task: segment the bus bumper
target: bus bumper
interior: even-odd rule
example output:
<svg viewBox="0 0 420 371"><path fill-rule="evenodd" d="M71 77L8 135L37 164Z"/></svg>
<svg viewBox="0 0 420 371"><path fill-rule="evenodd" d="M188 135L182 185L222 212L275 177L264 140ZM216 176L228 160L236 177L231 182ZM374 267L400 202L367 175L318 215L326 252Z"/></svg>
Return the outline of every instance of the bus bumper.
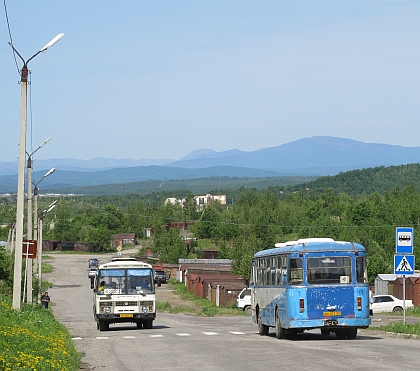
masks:
<svg viewBox="0 0 420 371"><path fill-rule="evenodd" d="M155 320L156 318L156 313L134 313L129 315L108 313L110 314L95 314L95 320L100 321L98 320L103 320L115 323L120 322L118 323L125 322L134 322L140 319L141 320Z"/></svg>
<svg viewBox="0 0 420 371"><path fill-rule="evenodd" d="M304 329L327 328L332 328L330 329L339 328L368 328L371 323L371 318L356 319L358 318L323 318L325 319L303 320L291 320L289 328L298 329Z"/></svg>

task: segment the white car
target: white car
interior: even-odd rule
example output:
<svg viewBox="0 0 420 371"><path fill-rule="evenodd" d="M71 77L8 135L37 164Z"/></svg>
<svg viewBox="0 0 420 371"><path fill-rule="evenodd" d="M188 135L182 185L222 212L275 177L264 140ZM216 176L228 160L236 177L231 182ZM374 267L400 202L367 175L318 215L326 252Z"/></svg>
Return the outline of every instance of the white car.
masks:
<svg viewBox="0 0 420 371"><path fill-rule="evenodd" d="M372 302L371 307L373 314L381 312L394 312L403 311L404 305L404 300L399 299L392 295L374 295ZM413 307L412 300L405 300L405 308Z"/></svg>
<svg viewBox="0 0 420 371"><path fill-rule="evenodd" d="M237 298L237 301L236 308L243 311L247 314L250 315L252 314L251 303L251 289L246 287L239 294Z"/></svg>

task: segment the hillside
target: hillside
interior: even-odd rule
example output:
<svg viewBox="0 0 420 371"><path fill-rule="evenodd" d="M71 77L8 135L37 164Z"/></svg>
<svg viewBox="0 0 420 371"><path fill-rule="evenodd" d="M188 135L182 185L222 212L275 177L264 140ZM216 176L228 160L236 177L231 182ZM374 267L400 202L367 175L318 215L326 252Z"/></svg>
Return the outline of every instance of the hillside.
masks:
<svg viewBox="0 0 420 371"><path fill-rule="evenodd" d="M168 180L164 181L158 180L151 180L145 181L102 185L86 187L66 188L59 189L60 193L69 194L100 195L119 195L132 193L144 195L163 192L168 193L174 193L180 191L188 191L194 194L205 194L222 190L235 190L251 188L260 189L271 187L285 187L316 179L316 177L268 177L262 178L240 177L230 177L226 176L224 177L200 178L177 180ZM57 191L56 189L48 189L46 188L41 191L44 193L53 193Z"/></svg>
<svg viewBox="0 0 420 371"><path fill-rule="evenodd" d="M174 168L159 166L149 166L143 167L137 167L119 168L107 170L85 172L56 170L54 174L44 179L40 187L43 191L48 190L52 192L69 193L80 193L79 188L109 185L119 188L116 185L126 186L122 184L137 182L154 181L158 184L172 180L187 180L191 179L216 177L255 178L277 177L282 174L275 171L224 166L219 166L210 168L198 169L188 169ZM16 193L17 181L17 175L0 176L0 193ZM38 171L33 176L34 182L42 178L45 173Z"/></svg>
<svg viewBox="0 0 420 371"><path fill-rule="evenodd" d="M323 192L327 189L332 188L338 193L345 193L351 195L371 194L377 192L382 194L397 187L401 189L413 185L417 191L420 191L420 163L386 167L376 167L359 170L355 170L344 172L334 176L330 176L320 177L315 180L288 187L288 191L295 191L308 188L312 191L317 192Z"/></svg>
<svg viewBox="0 0 420 371"><path fill-rule="evenodd" d="M283 189L287 193L307 189L313 192L321 193L330 188L337 192L352 195L370 194L375 192L382 193L397 188L402 188L414 185L415 189L420 191L420 164L409 164L397 166L368 168L360 170L353 170L333 176L315 177L292 176L255 178L251 177L216 177L175 180L149 180L149 181L102 185L91 187L64 188L59 191L65 193L73 193L91 195L116 195L132 193L136 193L144 195L152 193L185 191L189 191L195 194L203 194L217 190L244 190L250 188L258 189L275 188ZM42 192L54 192L46 189Z"/></svg>

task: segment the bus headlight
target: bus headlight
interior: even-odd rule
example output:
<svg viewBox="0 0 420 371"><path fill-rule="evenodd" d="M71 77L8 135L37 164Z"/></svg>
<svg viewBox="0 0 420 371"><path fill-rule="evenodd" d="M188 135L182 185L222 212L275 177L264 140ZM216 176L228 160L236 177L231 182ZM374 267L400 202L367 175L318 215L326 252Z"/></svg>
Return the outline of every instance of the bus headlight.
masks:
<svg viewBox="0 0 420 371"><path fill-rule="evenodd" d="M148 312L148 308L144 306L142 308L143 313L147 313Z"/></svg>
<svg viewBox="0 0 420 371"><path fill-rule="evenodd" d="M111 314L111 308L110 307L106 307L105 309L105 313L109 314L110 312Z"/></svg>

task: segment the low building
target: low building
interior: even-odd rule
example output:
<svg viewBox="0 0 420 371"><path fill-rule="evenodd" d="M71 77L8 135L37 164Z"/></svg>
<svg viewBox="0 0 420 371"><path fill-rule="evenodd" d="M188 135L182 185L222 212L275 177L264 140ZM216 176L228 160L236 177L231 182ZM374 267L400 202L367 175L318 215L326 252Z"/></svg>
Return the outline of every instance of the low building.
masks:
<svg viewBox="0 0 420 371"><path fill-rule="evenodd" d="M415 306L420 306L420 275L407 275L405 278L405 300L411 300ZM403 289L404 285L402 277L398 277L393 283L393 295L398 298L403 299L404 297L404 293Z"/></svg>
<svg viewBox="0 0 420 371"><path fill-rule="evenodd" d="M135 233L124 233L122 234L114 234L112 237L112 246L113 248L122 247L127 244L135 245L136 241L135 237Z"/></svg>
<svg viewBox="0 0 420 371"><path fill-rule="evenodd" d="M217 195L205 194L207 195L194 196L195 201L197 206L200 208L212 202L218 202L222 205L226 205L227 196L225 195ZM185 198L181 199L173 198L167 198L164 203L169 203L175 205L175 204L179 204L183 205L185 201Z"/></svg>

